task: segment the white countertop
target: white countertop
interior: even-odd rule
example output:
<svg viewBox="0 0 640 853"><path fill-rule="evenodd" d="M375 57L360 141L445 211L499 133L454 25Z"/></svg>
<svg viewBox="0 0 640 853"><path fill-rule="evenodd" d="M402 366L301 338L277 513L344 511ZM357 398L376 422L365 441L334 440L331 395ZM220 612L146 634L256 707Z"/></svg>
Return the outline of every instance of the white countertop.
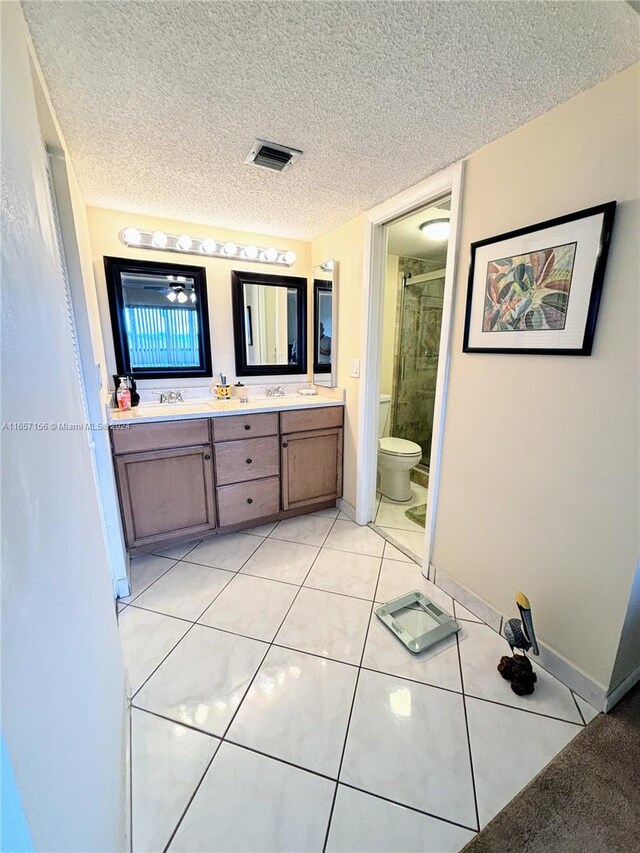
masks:
<svg viewBox="0 0 640 853"><path fill-rule="evenodd" d="M258 413L332 406L344 406L344 400L320 394L309 396L296 394L287 396L250 398L246 404L235 398L228 400L193 400L180 403L167 404L153 403L142 403L126 412L108 409L108 421L113 424L132 423L146 423L176 420Z"/></svg>

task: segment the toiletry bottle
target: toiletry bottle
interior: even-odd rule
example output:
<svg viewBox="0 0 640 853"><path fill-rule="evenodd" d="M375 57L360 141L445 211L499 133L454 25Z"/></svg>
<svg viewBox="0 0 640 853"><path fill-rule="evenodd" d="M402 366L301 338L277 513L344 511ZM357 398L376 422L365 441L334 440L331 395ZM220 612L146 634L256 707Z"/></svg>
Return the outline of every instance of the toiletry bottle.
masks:
<svg viewBox="0 0 640 853"><path fill-rule="evenodd" d="M125 377L120 377L120 384L117 390L116 395L118 410L127 411L131 409L131 393L125 381Z"/></svg>

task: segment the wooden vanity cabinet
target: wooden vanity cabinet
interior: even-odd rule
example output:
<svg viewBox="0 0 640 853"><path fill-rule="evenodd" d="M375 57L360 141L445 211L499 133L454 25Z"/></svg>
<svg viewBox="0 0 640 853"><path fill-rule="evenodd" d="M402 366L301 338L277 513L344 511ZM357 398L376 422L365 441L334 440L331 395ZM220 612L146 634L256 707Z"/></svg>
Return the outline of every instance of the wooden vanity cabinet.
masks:
<svg viewBox="0 0 640 853"><path fill-rule="evenodd" d="M328 501L334 501L342 495L343 407L332 407L315 410L300 410L281 413L281 483L282 505L284 511Z"/></svg>
<svg viewBox="0 0 640 853"><path fill-rule="evenodd" d="M112 428L111 438L127 547L135 553L202 535L211 535L297 515L334 504L342 492L343 407L333 407L137 424L132 424L126 429Z"/></svg>
<svg viewBox="0 0 640 853"><path fill-rule="evenodd" d="M148 550L157 543L166 543L208 533L216 528L216 511L214 495L214 465L209 419L194 419L129 425L125 428L112 428L110 432L126 545L131 550Z"/></svg>

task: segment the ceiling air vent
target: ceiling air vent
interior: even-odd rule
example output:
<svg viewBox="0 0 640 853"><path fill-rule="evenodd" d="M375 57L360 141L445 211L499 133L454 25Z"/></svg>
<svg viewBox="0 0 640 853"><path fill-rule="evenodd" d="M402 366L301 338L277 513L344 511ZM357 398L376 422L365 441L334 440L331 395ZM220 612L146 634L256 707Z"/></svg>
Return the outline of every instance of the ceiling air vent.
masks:
<svg viewBox="0 0 640 853"><path fill-rule="evenodd" d="M300 157L303 151L286 146L260 139L257 139L245 161L247 163L252 163L273 170L281 172L289 168L294 161Z"/></svg>

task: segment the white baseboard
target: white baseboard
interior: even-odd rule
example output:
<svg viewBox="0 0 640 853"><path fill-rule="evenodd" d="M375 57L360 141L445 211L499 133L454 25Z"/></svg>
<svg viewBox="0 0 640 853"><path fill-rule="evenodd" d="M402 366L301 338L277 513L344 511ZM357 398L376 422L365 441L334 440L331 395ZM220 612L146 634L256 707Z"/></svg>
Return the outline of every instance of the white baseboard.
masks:
<svg viewBox="0 0 640 853"><path fill-rule="evenodd" d="M540 655L534 661L599 711L608 711L640 678L640 669L627 678L614 692L608 695L605 687L592 679L585 673L543 642L539 641ZM476 594L461 584L442 569L430 565L429 579L498 633L501 633L503 619L508 618ZM615 692L616 698L611 700Z"/></svg>
<svg viewBox="0 0 640 853"><path fill-rule="evenodd" d="M640 666L636 670L631 673L621 682L606 695L604 711L610 711L623 697L628 692L640 681Z"/></svg>

